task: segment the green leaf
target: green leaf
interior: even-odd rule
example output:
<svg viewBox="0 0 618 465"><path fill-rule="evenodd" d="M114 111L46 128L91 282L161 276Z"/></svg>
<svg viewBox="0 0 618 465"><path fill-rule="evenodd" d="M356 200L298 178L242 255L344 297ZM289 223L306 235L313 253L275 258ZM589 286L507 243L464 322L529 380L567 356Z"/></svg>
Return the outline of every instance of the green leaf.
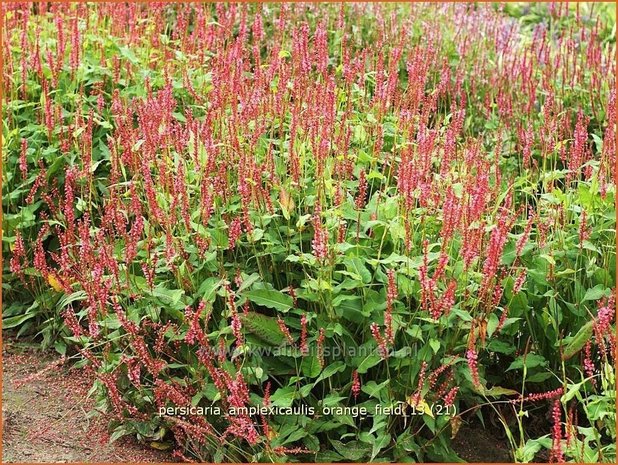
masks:
<svg viewBox="0 0 618 465"><path fill-rule="evenodd" d="M345 362L339 361L326 366L323 371L314 383L316 384L321 381L330 377L336 373L343 371L346 367Z"/></svg>
<svg viewBox="0 0 618 465"><path fill-rule="evenodd" d="M567 345L563 350L562 359L566 360L570 358L582 349L585 345L590 339L593 333L594 321L589 321L581 327L574 337Z"/></svg>
<svg viewBox="0 0 618 465"><path fill-rule="evenodd" d="M216 277L210 277L203 281L198 291L198 295L201 295L203 300L207 302L213 302L216 296L216 292L222 283L223 282L220 278Z"/></svg>
<svg viewBox="0 0 618 465"><path fill-rule="evenodd" d="M310 378L314 378L320 374L321 369L318 358L316 356L312 355L304 358L301 364L301 368L302 372L306 377Z"/></svg>
<svg viewBox="0 0 618 465"><path fill-rule="evenodd" d="M587 290L583 299L583 301L596 301L609 294L610 290L605 288L601 283L593 288Z"/></svg>
<svg viewBox="0 0 618 465"><path fill-rule="evenodd" d="M57 340L56 342L55 340L54 347L55 349L60 355L65 356L66 354L67 346L65 342L61 340Z"/></svg>
<svg viewBox="0 0 618 465"><path fill-rule="evenodd" d="M372 380L367 383L362 387L362 391L369 395L371 397L377 398L381 400L380 392L388 385L390 380L387 380L379 384Z"/></svg>
<svg viewBox="0 0 618 465"><path fill-rule="evenodd" d="M335 396L331 394L327 396L322 400L321 405L324 407L329 407L337 405L342 401L346 399L347 399L347 397L341 396Z"/></svg>
<svg viewBox="0 0 618 465"><path fill-rule="evenodd" d="M250 312L246 314L244 313L239 314L240 319L243 326L246 330L260 339L271 345L276 346L282 345L285 340L285 336L279 327L277 319L254 312Z"/></svg>
<svg viewBox="0 0 618 465"><path fill-rule="evenodd" d="M532 462L537 453L539 452L542 447L541 443L537 440L528 440L523 447L519 447L515 452L516 461L525 463Z"/></svg>
<svg viewBox="0 0 618 465"><path fill-rule="evenodd" d="M363 374L367 372L371 368L381 362L382 358L380 355L373 353L368 355L365 359L362 360L357 369L358 374Z"/></svg>
<svg viewBox="0 0 618 465"><path fill-rule="evenodd" d="M294 400L296 391L296 386L287 386L289 387L280 388L272 394L270 399L273 406L286 408L291 406Z"/></svg>
<svg viewBox="0 0 618 465"><path fill-rule="evenodd" d="M579 391L582 386L589 378L575 384L569 384L568 387L567 391L561 398L561 402L565 404L566 405L571 399L577 395Z"/></svg>
<svg viewBox="0 0 618 465"><path fill-rule="evenodd" d="M516 348L511 344L505 342L494 339L489 342L487 348L489 351L494 352L501 353L509 355L515 352Z"/></svg>
<svg viewBox="0 0 618 465"><path fill-rule="evenodd" d="M237 289L237 293L241 293L246 289L250 287L255 283L260 280L260 275L257 273L252 273L252 274L245 278L243 280L241 284Z"/></svg>
<svg viewBox="0 0 618 465"><path fill-rule="evenodd" d="M260 289L253 289L242 294L247 298L258 305L286 312L293 307L293 300L290 296L286 295L281 292L276 290Z"/></svg>
<svg viewBox="0 0 618 465"><path fill-rule="evenodd" d="M370 313L369 309L363 309L362 304L362 300L360 296L352 295L339 295L333 299L332 304L338 316L348 320L359 324L365 322L367 317L369 317Z"/></svg>
<svg viewBox="0 0 618 465"><path fill-rule="evenodd" d="M151 291L151 295L165 305L168 305L175 309L184 309L184 305L181 300L185 292L181 289L171 290L161 286L160 286Z"/></svg>
<svg viewBox="0 0 618 465"><path fill-rule="evenodd" d="M487 323L487 337L491 337L496 330L499 324L499 320L498 316L494 313L491 313L488 318Z"/></svg>
<svg viewBox="0 0 618 465"><path fill-rule="evenodd" d="M547 360L542 356L534 353L530 353L519 357L512 362L506 371L517 369L523 369L524 366L529 369L534 367L543 366L547 365Z"/></svg>
<svg viewBox="0 0 618 465"><path fill-rule="evenodd" d="M381 450L388 446L391 440L391 436L387 433L384 433L379 436L373 444L372 452L371 457L371 461L373 461Z"/></svg>
<svg viewBox="0 0 618 465"><path fill-rule="evenodd" d="M430 345L435 355L436 354L437 354L440 348L440 341L436 339L430 339L429 341L429 345Z"/></svg>
<svg viewBox="0 0 618 465"><path fill-rule="evenodd" d="M132 64L137 65L139 62L138 58L137 58L132 49L127 46L120 46L119 49L121 56L129 60Z"/></svg>
<svg viewBox="0 0 618 465"><path fill-rule="evenodd" d="M493 386L492 388L484 390L484 394L490 396L495 397L515 395L519 394L517 391L510 389L498 386Z"/></svg>
<svg viewBox="0 0 618 465"><path fill-rule="evenodd" d="M315 459L316 463L334 463L339 462L344 460L344 457L334 451L329 450L325 450L317 453ZM330 422L329 423L325 423L325 425L330 425L330 430L338 426Z"/></svg>
<svg viewBox="0 0 618 465"><path fill-rule="evenodd" d="M370 271L366 268L365 263L361 258L357 257L351 257L353 258L348 258L344 261L347 271L357 276L357 279L360 279L363 283L367 284L371 282L372 275Z"/></svg>
<svg viewBox="0 0 618 465"><path fill-rule="evenodd" d="M309 435L304 438L304 443L307 447L312 453L319 451L320 447L320 443L317 437L313 435Z"/></svg>
<svg viewBox="0 0 618 465"><path fill-rule="evenodd" d="M63 295L58 301L57 305L57 309L63 309L70 304L75 301L82 301L86 299L87 295L85 291L81 290L72 293Z"/></svg>
<svg viewBox="0 0 618 465"><path fill-rule="evenodd" d="M346 459L352 461L358 461L365 457L367 457L372 447L368 444L363 443L359 441L351 441L345 444L340 441L336 440L331 440L334 449Z"/></svg>
<svg viewBox="0 0 618 465"><path fill-rule="evenodd" d="M17 315L2 319L2 328L5 329L13 328L22 325L26 321L37 316L37 312L24 313L26 314Z"/></svg>

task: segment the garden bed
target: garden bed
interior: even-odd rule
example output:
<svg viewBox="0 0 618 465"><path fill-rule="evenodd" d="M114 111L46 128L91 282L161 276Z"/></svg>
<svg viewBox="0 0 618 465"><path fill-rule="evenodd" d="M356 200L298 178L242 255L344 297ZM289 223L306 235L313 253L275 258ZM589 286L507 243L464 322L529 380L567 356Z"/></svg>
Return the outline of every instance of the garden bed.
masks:
<svg viewBox="0 0 618 465"><path fill-rule="evenodd" d="M450 462L484 460L606 462L616 460L615 324L616 262L616 159L615 6L610 4L376 3L24 3L3 3L3 127L2 176L3 332L66 357L66 365L51 364L47 375L17 388L14 377L40 366L36 353L6 354L8 457L22 458L24 436L33 436L32 458L87 458L94 437L134 444L120 453L156 460L133 442L161 449L177 460L211 462ZM101 459L114 460L117 445L104 446ZM51 399L46 410L28 409L36 399ZM100 414L92 423L82 417L90 410Z"/></svg>

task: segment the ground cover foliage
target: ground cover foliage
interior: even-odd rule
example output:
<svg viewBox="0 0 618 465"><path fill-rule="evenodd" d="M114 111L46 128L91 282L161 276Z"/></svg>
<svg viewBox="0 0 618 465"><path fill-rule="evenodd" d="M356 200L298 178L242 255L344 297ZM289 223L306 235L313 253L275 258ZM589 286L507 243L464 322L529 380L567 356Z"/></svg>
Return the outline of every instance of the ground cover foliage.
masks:
<svg viewBox="0 0 618 465"><path fill-rule="evenodd" d="M516 461L615 461L615 169L615 5L596 4L279 4L51 3L3 3L3 330L35 339L97 372L92 394L111 419L112 436L134 435L183 459L207 461L458 461L450 443L464 420L497 418ZM160 409L190 406L214 410L176 415ZM243 407L306 410L247 413ZM386 407L401 408L398 414L383 413Z"/></svg>

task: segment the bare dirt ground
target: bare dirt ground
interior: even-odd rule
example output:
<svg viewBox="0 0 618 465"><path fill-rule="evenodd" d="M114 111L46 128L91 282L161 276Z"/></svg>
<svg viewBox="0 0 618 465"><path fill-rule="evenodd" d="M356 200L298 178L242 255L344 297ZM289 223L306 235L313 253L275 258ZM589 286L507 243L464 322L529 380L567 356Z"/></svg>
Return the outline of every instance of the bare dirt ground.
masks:
<svg viewBox="0 0 618 465"><path fill-rule="evenodd" d="M492 432L487 431L478 425L471 426L467 425L461 427L457 435L453 440L452 444L453 448L462 459L470 463L511 463L513 460L505 442L498 440Z"/></svg>
<svg viewBox="0 0 618 465"><path fill-rule="evenodd" d="M88 418L87 413L92 409L94 402L86 396L92 384L92 376L82 370L71 368L69 364L59 364L57 355L46 353L8 340L3 343L2 421L3 427L2 463L62 463L66 462L89 463L114 462L176 462L168 452L156 450L131 438L122 438L110 444L105 418Z"/></svg>

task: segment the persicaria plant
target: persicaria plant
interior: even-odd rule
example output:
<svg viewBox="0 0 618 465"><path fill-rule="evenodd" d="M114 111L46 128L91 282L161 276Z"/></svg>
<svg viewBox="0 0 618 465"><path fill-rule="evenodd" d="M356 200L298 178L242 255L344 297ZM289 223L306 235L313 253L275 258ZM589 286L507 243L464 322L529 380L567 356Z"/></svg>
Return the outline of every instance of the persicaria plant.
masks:
<svg viewBox="0 0 618 465"><path fill-rule="evenodd" d="M611 5L376 4L68 3L3 3L3 274L3 328L16 336L33 338L95 372L98 410L109 417L113 440L128 434L170 449L177 459L210 462L459 461L465 452L455 446L462 429L493 423L515 461L615 461L615 184L612 178L616 162L615 11ZM324 410L347 412L365 409L368 416L323 414ZM216 406L221 413L196 414L191 408Z"/></svg>

